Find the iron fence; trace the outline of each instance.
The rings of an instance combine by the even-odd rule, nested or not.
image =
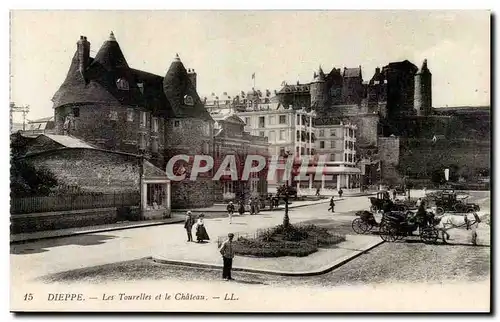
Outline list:
[[[71,194],[52,196],[38,196],[18,198],[11,199],[11,214],[23,214],[45,212],[80,210],[98,208],[125,207],[130,206],[138,206],[140,203],[140,193],[132,193],[95,194]]]

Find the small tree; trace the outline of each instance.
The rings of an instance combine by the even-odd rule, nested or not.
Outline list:
[[[11,163],[10,180],[11,196],[16,197],[37,195],[40,196],[45,196],[50,194],[53,189],[59,184],[56,178],[51,172],[46,169],[36,169],[31,163],[24,161],[14,161]]]

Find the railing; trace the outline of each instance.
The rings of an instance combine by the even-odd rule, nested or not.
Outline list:
[[[89,194],[72,194],[53,196],[41,196],[17,198],[11,199],[11,214],[22,214],[44,212],[66,211],[99,208],[124,207],[131,206],[138,206],[140,203],[140,193],[118,193],[116,194],[97,194],[93,195]]]

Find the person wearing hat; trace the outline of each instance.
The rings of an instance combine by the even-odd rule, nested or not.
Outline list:
[[[227,210],[229,219],[229,223],[232,224],[232,220],[233,214],[235,210],[235,207],[232,201],[229,201],[229,204],[227,206]]]
[[[223,258],[223,269],[222,276],[224,280],[233,280],[232,276],[231,278],[232,262],[234,257],[233,240],[234,236],[233,232],[228,234],[228,239],[222,243],[222,244],[219,250]]]
[[[197,242],[200,243],[204,241],[204,240],[208,240],[210,239],[206,230],[203,219],[204,217],[204,213],[200,214],[197,223],[196,232]]]
[[[188,211],[186,215],[184,226],[185,230],[186,228],[188,238],[188,242],[192,242],[193,241],[192,234],[192,228],[194,224],[194,219],[191,211]]]

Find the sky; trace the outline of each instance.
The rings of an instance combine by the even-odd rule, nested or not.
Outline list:
[[[65,78],[80,35],[86,35],[91,44],[91,56],[95,55],[112,30],[129,65],[134,68],[164,76],[177,52],[186,68],[194,68],[198,74],[197,83],[198,92],[202,97],[225,92],[231,95],[250,90],[253,85],[252,76],[254,72],[256,89],[279,90],[281,83],[310,82],[320,64],[326,73],[334,67],[362,67],[363,80],[369,80],[377,67],[382,67],[393,61],[409,60],[420,68],[425,57],[433,76],[433,103],[434,107],[490,105],[490,13],[486,11],[97,11],[11,11],[10,63],[11,83],[10,100],[19,105],[30,105],[29,120],[53,115],[51,99]],[[14,120],[19,121],[21,116],[16,115]]]

